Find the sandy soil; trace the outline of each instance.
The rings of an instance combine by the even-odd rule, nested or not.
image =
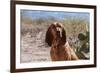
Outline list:
[[[32,32],[28,32],[24,35],[21,36],[21,63],[30,62],[34,62],[47,61],[51,61],[50,54],[50,47],[46,44],[44,40],[45,40],[45,34],[46,30],[43,30],[40,29],[36,30],[35,31],[33,30]]]

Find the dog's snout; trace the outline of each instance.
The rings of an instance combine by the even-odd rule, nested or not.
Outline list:
[[[58,27],[57,28],[57,35],[60,37],[62,37],[62,28]]]

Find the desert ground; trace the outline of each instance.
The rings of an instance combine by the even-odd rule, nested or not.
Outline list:
[[[21,17],[21,42],[20,55],[21,53],[20,57],[20,61],[21,63],[32,62],[36,62],[51,61],[50,52],[50,50],[51,46],[50,48],[46,42],[45,44],[45,35],[48,28],[51,24],[52,23],[56,21],[56,22],[60,22],[60,23],[64,24],[66,32],[67,39],[66,39],[69,43],[70,45],[76,53],[80,59],[85,59],[84,56],[88,57],[89,60],[89,51],[85,53],[86,49],[85,51],[83,47],[82,49],[82,45],[87,44],[85,43],[89,43],[89,41],[87,39],[83,41],[81,41],[78,39],[78,35],[80,32],[84,34],[85,33],[88,31],[89,31],[88,24],[89,26],[89,21],[85,19],[82,19],[82,17],[80,18],[65,18],[61,20],[55,19],[56,18],[41,19],[43,18],[32,19],[28,17]],[[82,54],[83,52],[84,54],[84,55]],[[87,48],[86,46],[85,48]]]

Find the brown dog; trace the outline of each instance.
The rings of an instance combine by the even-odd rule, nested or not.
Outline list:
[[[66,44],[66,34],[63,24],[55,22],[56,23],[51,24],[46,33],[46,37],[45,41],[47,42],[50,47],[51,45],[51,49],[50,53],[52,61],[57,61],[72,60],[77,60],[78,58],[72,48],[70,47],[68,41]]]

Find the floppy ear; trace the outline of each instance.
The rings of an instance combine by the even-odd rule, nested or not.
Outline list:
[[[51,45],[52,41],[51,43],[52,38],[51,35],[51,31],[50,33],[51,29],[49,27],[46,33],[45,40],[46,44],[47,42],[50,47]]]
[[[47,42],[49,46],[51,46],[54,38],[55,32],[55,28],[54,24],[51,24],[46,33],[45,40],[46,44]]]
[[[61,41],[64,46],[66,42],[66,32],[64,28],[62,30],[62,36]]]

